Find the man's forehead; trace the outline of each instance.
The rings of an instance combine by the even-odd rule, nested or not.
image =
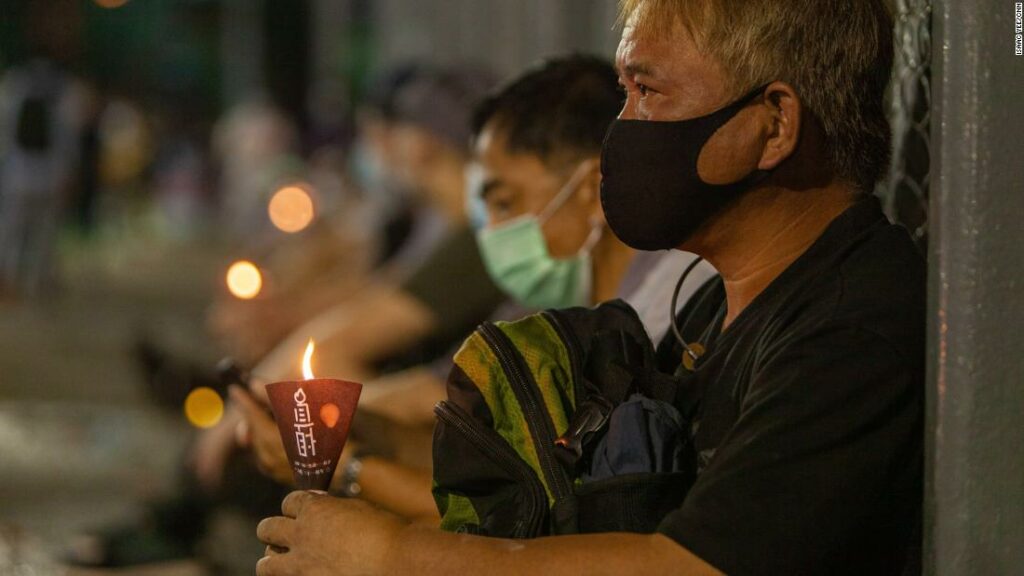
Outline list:
[[[499,164],[506,164],[510,161],[518,161],[521,165],[522,161],[543,165],[543,159],[533,152],[513,149],[510,145],[508,130],[506,126],[491,122],[484,127],[474,141],[473,150],[473,159],[491,172]]]
[[[483,127],[473,140],[472,147],[473,156],[478,159],[488,150],[493,147],[496,136],[493,121]]]
[[[620,75],[630,76],[640,74],[654,78],[662,78],[667,76],[675,61],[684,55],[681,44],[687,41],[678,37],[681,31],[676,30],[669,34],[657,34],[637,28],[632,22],[627,22],[623,29],[622,35],[616,54],[616,68]]]

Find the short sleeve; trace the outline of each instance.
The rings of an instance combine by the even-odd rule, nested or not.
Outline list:
[[[658,530],[719,569],[731,575],[766,574],[899,574],[920,512],[923,441],[923,359],[906,358],[882,338],[855,328],[825,327],[767,350],[755,363],[752,379],[733,428],[727,433],[681,507],[665,518]]]
[[[451,234],[403,285],[404,290],[423,304],[435,315],[438,323],[437,340],[446,342],[464,338],[482,321],[487,317],[507,298],[491,280],[482,262],[473,233],[467,227]]]

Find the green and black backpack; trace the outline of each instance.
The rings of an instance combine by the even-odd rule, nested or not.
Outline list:
[[[593,309],[577,308],[544,311],[515,322],[484,323],[459,349],[448,382],[448,399],[437,405],[433,452],[434,494],[445,530],[512,538],[529,538],[546,535],[614,531],[653,532],[662,518],[681,504],[695,477],[695,460],[686,430],[695,402],[684,381],[657,371],[654,349],[635,311],[622,301],[613,301]]]

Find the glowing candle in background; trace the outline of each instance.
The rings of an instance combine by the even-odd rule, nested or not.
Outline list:
[[[291,185],[279,189],[272,197],[268,206],[268,214],[272,223],[280,230],[287,233],[297,233],[307,228],[314,218],[315,214],[314,205],[311,195],[303,186]]]
[[[190,424],[198,428],[209,428],[214,426],[221,420],[224,410],[224,402],[218,393],[209,387],[199,387],[189,393],[184,403],[184,412]]]
[[[246,300],[254,298],[260,293],[263,284],[262,275],[258,267],[250,261],[240,260],[232,264],[229,268],[226,275],[226,281],[229,291],[236,297],[240,299]]]

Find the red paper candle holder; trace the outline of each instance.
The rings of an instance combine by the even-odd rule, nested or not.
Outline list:
[[[293,472],[298,489],[327,491],[349,433],[362,388],[362,384],[343,380],[319,378],[306,380],[278,382],[266,386],[275,420],[278,425]]]

